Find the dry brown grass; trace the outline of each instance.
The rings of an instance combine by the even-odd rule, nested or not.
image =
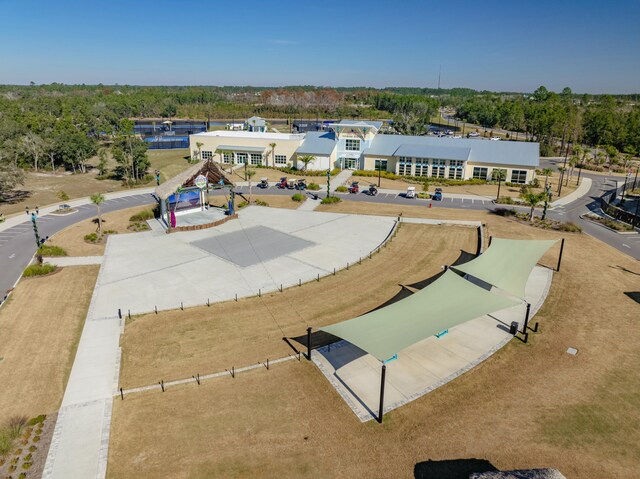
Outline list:
[[[105,247],[105,243],[98,244],[94,244],[84,241],[84,236],[91,233],[97,232],[97,224],[93,222],[95,218],[84,220],[69,227],[51,237],[48,243],[53,246],[59,246],[65,249],[69,256],[100,256],[104,254]],[[127,229],[130,217],[135,214],[142,211],[150,210],[151,206],[147,205],[120,210],[102,215],[103,226],[103,230],[113,230],[119,233],[131,233]]]
[[[25,415],[31,417],[44,413],[48,414],[57,410],[62,398],[98,272],[99,266],[66,267],[55,275],[39,278],[23,279],[17,286],[8,303],[0,309],[0,413],[0,423],[14,415]]]
[[[23,212],[26,206],[33,208],[37,205],[41,208],[49,204],[65,203],[58,198],[58,192],[63,191],[72,199],[86,197],[96,193],[106,193],[126,189],[120,181],[107,179],[101,180],[97,179],[96,171],[85,174],[37,173],[31,172],[27,173],[25,184],[18,187],[17,190],[29,192],[29,197],[15,203],[0,203],[0,211],[6,215]],[[188,149],[178,149],[176,150],[148,150],[148,156],[151,163],[149,173],[153,175],[154,169],[160,169],[162,182],[191,166],[183,157],[189,154]],[[108,166],[111,170],[117,164],[109,157]],[[149,183],[139,187],[155,185],[155,177]],[[93,158],[89,163],[96,164],[98,158]]]
[[[624,292],[640,294],[640,270],[638,262],[586,235],[565,233],[567,240],[561,272],[555,274],[550,294],[535,319],[541,323],[540,333],[531,336],[527,345],[514,341],[470,372],[427,395],[386,415],[383,426],[372,422],[361,424],[317,369],[305,361],[275,366],[269,371],[261,370],[203,383],[172,388],[163,394],[156,392],[133,395],[115,404],[110,452],[109,477],[185,477],[413,477],[415,465],[423,461],[477,458],[488,460],[498,468],[558,467],[568,478],[640,478],[640,401],[639,305]],[[558,238],[560,233],[541,230],[481,212],[441,210],[449,215],[485,221],[492,235],[515,238]],[[396,205],[367,205],[370,212],[398,214]],[[219,348],[227,342],[224,334],[206,344],[209,348]],[[258,347],[265,337],[247,337],[247,347]],[[407,206],[404,213],[434,213],[416,206]],[[556,246],[542,261],[547,264],[555,264]],[[579,348],[577,357],[565,354],[568,346]],[[359,204],[344,204],[337,207],[355,209]],[[354,284],[348,295],[361,289]],[[183,342],[177,340],[174,348],[182,348]]]
[[[475,252],[477,233],[474,228],[456,227],[440,227],[404,224],[389,246],[361,264],[315,282],[255,298],[213,304],[210,308],[204,307],[145,315],[137,318],[126,327],[121,343],[123,350],[121,385],[126,388],[154,383],[161,379],[165,380],[192,376],[196,371],[202,374],[247,365],[284,356],[293,352],[281,338],[303,334],[308,325],[317,327],[357,316],[374,308],[394,296],[401,288],[399,284],[410,284],[438,273],[442,264],[451,264],[458,256],[461,249],[471,253]]]

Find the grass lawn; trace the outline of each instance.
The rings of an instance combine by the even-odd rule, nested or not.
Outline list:
[[[60,405],[86,315],[99,267],[95,266],[66,267],[57,273],[46,277],[24,279],[20,281],[7,304],[0,309],[0,423],[15,415],[25,415],[31,417],[56,411]]]
[[[105,243],[98,244],[94,244],[84,241],[84,236],[88,234],[97,232],[97,223],[94,223],[97,213],[95,218],[82,221],[71,226],[65,229],[51,237],[48,244],[52,246],[58,246],[64,248],[69,256],[99,256],[104,254]],[[130,223],[128,218],[137,213],[143,211],[151,210],[153,206],[147,205],[120,210],[102,215],[103,230],[114,230],[121,234],[132,232],[126,229]]]
[[[130,396],[114,404],[108,475],[113,478],[137,476],[154,477],[414,477],[422,462],[473,458],[487,460],[500,469],[540,467],[557,467],[570,478],[637,478],[640,461],[640,398],[638,303],[630,298],[640,292],[638,262],[586,235],[565,233],[567,240],[561,273],[555,273],[550,295],[534,320],[541,322],[540,333],[531,336],[527,345],[514,341],[471,371],[431,393],[386,415],[384,424],[360,423],[319,371],[306,361],[298,361],[208,382]],[[264,298],[262,312],[248,300],[238,303],[248,313],[234,318],[232,311],[192,310],[138,318],[127,327],[123,342],[125,362],[122,376],[137,383],[138,369],[148,370],[151,384],[161,378],[161,370],[183,370],[182,377],[196,373],[201,359],[209,371],[231,366],[237,355],[243,355],[246,363],[265,359],[264,348],[282,337],[266,308],[274,298]],[[278,322],[298,332],[308,323],[315,326],[353,316],[398,291],[392,281],[376,281],[358,272],[364,265],[349,272],[358,278],[345,296],[327,282],[295,290],[287,308],[302,311],[301,319],[284,320],[295,315],[284,311]],[[406,216],[444,216],[485,221],[492,235],[515,238],[559,238],[560,233],[541,230],[482,212],[444,210],[405,206],[342,203],[325,209],[333,211],[358,209],[358,213],[394,214],[403,211]],[[423,248],[401,247],[402,235],[379,258],[385,269],[405,283],[409,271],[424,277],[445,261],[447,250],[454,256],[462,243],[437,238],[438,259],[427,259],[428,269],[415,268]],[[325,287],[329,292],[331,311],[308,309]],[[554,264],[557,246],[542,259],[543,264]],[[244,329],[243,320],[255,324],[240,340],[237,336]],[[578,348],[578,356],[567,355],[567,347]],[[409,225],[403,225],[402,234],[410,233]],[[144,348],[132,354],[133,345]]]
[[[27,172],[25,184],[17,187],[18,195],[14,202],[0,202],[0,211],[6,215],[23,212],[26,206],[32,208],[36,206],[41,208],[47,205],[64,202],[59,199],[58,193],[63,190],[71,199],[85,197],[95,193],[106,193],[126,189],[120,181],[107,179],[102,180],[96,179],[97,172],[93,171],[85,174],[49,173],[41,173]],[[147,154],[151,163],[150,174],[156,169],[160,169],[162,182],[191,166],[185,158],[189,153],[188,149],[175,149],[173,150],[149,150]],[[110,157],[107,166],[111,169],[115,166],[115,162]],[[150,183],[138,187],[155,186],[155,178]],[[94,158],[89,163],[96,164],[98,158]]]
[[[121,343],[123,350],[121,385],[126,388],[155,383],[161,379],[167,380],[223,370],[232,366],[240,367],[292,354],[292,350],[282,341],[282,337],[303,334],[308,325],[319,326],[333,323],[359,315],[372,309],[391,298],[401,290],[400,284],[410,284],[438,273],[442,264],[451,264],[458,256],[460,249],[475,253],[477,232],[475,228],[457,227],[442,227],[404,224],[389,246],[369,260],[316,282],[255,298],[213,304],[209,308],[203,307],[139,316],[127,325]],[[342,293],[347,289],[351,290],[348,296]]]

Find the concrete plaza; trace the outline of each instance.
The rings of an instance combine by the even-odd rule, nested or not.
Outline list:
[[[399,353],[397,359],[387,363],[384,413],[391,411],[432,391],[461,375],[489,357],[514,337],[509,332],[509,326],[512,321],[518,322],[522,331],[526,308],[523,304],[474,319],[449,329],[447,333],[439,338],[431,337],[417,343]],[[377,359],[344,340],[313,352],[312,357],[314,362],[361,421],[377,418],[379,403],[381,375],[381,364]],[[538,266],[532,272],[527,283],[525,300],[531,304],[531,318],[543,304],[550,287],[553,273],[550,269]]]

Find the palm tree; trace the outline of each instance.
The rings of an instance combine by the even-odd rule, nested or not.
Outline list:
[[[316,158],[312,155],[304,155],[296,157],[298,158],[296,159],[304,164],[304,170],[306,171],[309,164],[315,161]]]
[[[95,194],[91,195],[90,199],[92,203],[96,205],[98,213],[98,230],[99,236],[102,236],[102,226],[101,211],[100,206],[105,200],[105,196],[99,193]]]
[[[196,142],[196,145],[198,149],[198,156],[199,160],[202,160],[202,154],[201,149],[203,145],[203,143],[201,142]]]
[[[274,142],[272,143],[269,144],[269,145],[271,149],[272,165],[274,168],[275,166],[275,151],[276,143]]]
[[[525,202],[531,208],[529,221],[533,221],[535,207],[543,200],[547,193],[534,193],[529,191],[520,195]]]
[[[256,173],[256,171],[251,169],[248,169],[246,172],[246,177],[248,181],[249,191],[249,204],[251,204],[251,199],[252,193],[251,186],[251,179]]]
[[[545,177],[545,189],[547,185],[549,177],[551,177],[553,173],[553,170],[550,168],[544,168],[542,171],[542,175],[546,176]]]

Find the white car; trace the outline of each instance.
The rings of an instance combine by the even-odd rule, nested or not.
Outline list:
[[[491,137],[490,140],[493,141],[499,141],[502,139],[499,137]]]
[[[477,132],[472,132],[467,135],[470,137],[478,137],[479,135],[479,133]]]
[[[405,196],[407,198],[415,198],[416,196],[415,187],[408,187]]]

